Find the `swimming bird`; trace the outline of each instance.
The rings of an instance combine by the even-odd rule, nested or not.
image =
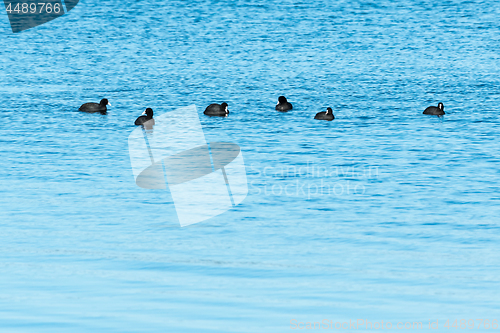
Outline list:
[[[105,114],[107,110],[107,105],[111,105],[108,101],[107,99],[103,99],[98,103],[86,103],[80,106],[79,111],[90,112],[92,113],[97,112],[101,112],[99,113]]]
[[[442,102],[438,103],[438,107],[432,106],[428,107],[424,110],[423,114],[434,115],[443,115],[445,114],[444,110],[444,106]]]
[[[330,121],[334,119],[335,119],[332,109],[329,107],[328,107],[326,112],[320,112],[315,115],[314,119],[322,120],[326,120]]]
[[[292,109],[293,108],[292,104],[288,102],[286,98],[284,96],[280,96],[278,99],[278,102],[275,108],[276,110],[281,111],[287,111]]]
[[[151,128],[155,125],[155,121],[153,118],[153,111],[151,108],[147,108],[143,113],[142,115],[138,117],[135,121],[135,125],[138,126],[142,125],[146,128],[150,129]]]
[[[212,116],[220,116],[224,117],[228,115],[229,113],[228,108],[228,104],[224,102],[221,104],[212,104],[208,106],[204,112],[205,115]]]

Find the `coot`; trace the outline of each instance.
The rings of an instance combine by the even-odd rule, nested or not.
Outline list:
[[[334,119],[335,119],[332,109],[329,107],[328,107],[326,112],[321,112],[317,113],[314,119],[322,120],[326,120],[330,121]]]
[[[139,126],[141,125],[145,127],[146,128],[151,128],[155,125],[155,121],[153,118],[153,111],[151,108],[147,108],[140,117],[138,117],[135,121],[135,125]]]
[[[108,101],[107,99],[103,99],[98,103],[86,103],[80,106],[79,111],[81,111],[93,113],[98,112],[102,113],[106,113],[107,109],[106,105],[111,105]]]
[[[433,106],[427,107],[423,113],[423,114],[434,115],[443,115],[445,114],[444,109],[444,107],[443,103],[439,102],[437,107]]]
[[[224,102],[225,103],[219,104],[212,104],[208,106],[204,112],[205,115],[212,116],[221,116],[226,117],[229,113],[228,108],[228,104]]]
[[[286,98],[284,96],[280,96],[278,99],[278,102],[275,108],[276,110],[281,111],[287,111],[292,109],[293,108],[292,104],[288,102]]]

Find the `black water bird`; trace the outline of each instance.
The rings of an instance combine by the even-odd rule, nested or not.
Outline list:
[[[229,113],[228,108],[228,104],[224,102],[221,104],[212,104],[207,107],[204,112],[205,115],[212,116],[217,116],[224,117],[228,115]]]
[[[276,110],[281,111],[287,111],[292,109],[293,108],[292,104],[288,102],[286,98],[284,96],[280,96],[278,99],[278,102],[275,108]]]
[[[79,111],[94,113],[99,112],[103,114],[107,113],[107,105],[111,105],[108,101],[107,99],[103,99],[98,103],[86,103],[80,106]]]
[[[135,125],[138,126],[142,125],[144,127],[148,129],[150,129],[155,125],[155,121],[153,118],[153,111],[151,108],[147,108],[143,113],[142,115],[138,117],[135,121]]]
[[[324,120],[331,121],[335,119],[332,109],[329,107],[328,106],[327,111],[317,113],[314,118],[315,119],[320,120]]]
[[[434,115],[443,115],[445,114],[444,110],[444,106],[443,103],[439,102],[437,107],[433,106],[430,106],[425,109],[423,113],[423,114]]]

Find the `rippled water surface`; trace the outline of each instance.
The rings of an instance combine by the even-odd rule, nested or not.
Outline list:
[[[3,120],[0,125],[0,332],[290,332],[296,322],[367,320],[374,322],[422,322],[427,332],[429,320],[439,320],[439,331],[450,331],[443,326],[447,319],[500,319],[499,289],[500,142],[499,89],[500,5],[495,1],[266,1],[144,1],[130,2],[83,0],[71,12],[47,24],[16,34],[11,33],[6,14],[0,14],[0,109]],[[126,140],[134,128],[133,121],[148,106],[158,115],[192,104],[196,105],[207,140],[236,142],[243,150],[250,192],[238,207],[204,222],[181,229],[169,191],[143,189],[135,185]],[[107,115],[78,113],[78,105],[106,97],[112,104]],[[228,118],[208,118],[201,113],[209,103],[228,101],[230,113]],[[424,108],[443,101],[447,115],[441,118],[421,115]],[[273,110],[278,96],[284,94],[295,107],[289,114]],[[314,114],[331,105],[336,118],[332,123],[313,120]]]

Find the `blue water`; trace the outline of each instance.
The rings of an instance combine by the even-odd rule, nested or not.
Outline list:
[[[0,332],[295,332],[293,322],[368,320],[374,322],[423,322],[423,328],[412,331],[456,331],[444,327],[446,319],[500,319],[499,237],[500,193],[499,90],[500,4],[495,1],[303,1],[147,1],[130,2],[83,0],[68,15],[16,35],[11,32],[6,14],[0,14],[0,108],[3,120],[0,125]],[[133,121],[149,106],[159,115],[192,104],[197,106],[207,141],[232,141],[242,147],[250,193],[238,207],[209,220],[181,229],[169,191],[143,189],[135,185],[126,140],[134,128]],[[107,115],[78,113],[80,103],[108,98],[112,104]],[[224,119],[206,117],[201,113],[209,103],[228,101],[230,116]],[[278,96],[284,94],[295,107],[289,114],[273,110]],[[444,102],[446,114],[443,118],[422,115],[424,108]],[[337,118],[332,122],[315,121],[312,117],[331,105]],[[439,330],[428,330],[428,322],[439,320]],[[375,331],[362,326],[356,332]]]

